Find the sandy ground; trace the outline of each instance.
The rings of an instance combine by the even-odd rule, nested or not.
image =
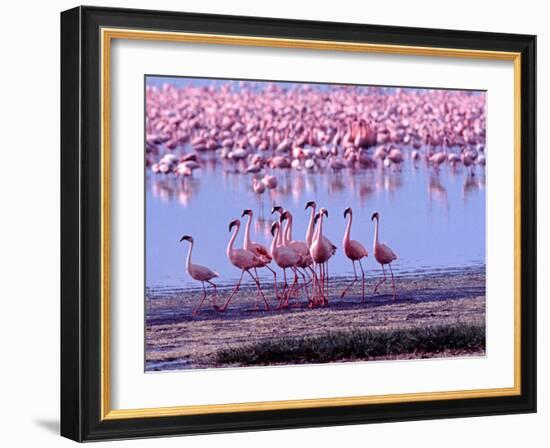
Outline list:
[[[309,309],[303,296],[293,301],[301,306],[282,310],[254,311],[255,294],[253,289],[246,288],[236,296],[234,301],[225,313],[216,312],[207,301],[198,316],[192,317],[192,310],[201,296],[201,292],[165,291],[154,293],[149,291],[147,300],[146,345],[146,370],[165,370],[216,367],[214,361],[216,352],[222,349],[279,337],[321,335],[329,332],[359,329],[401,328],[462,323],[482,325],[485,321],[485,277],[483,269],[463,269],[458,271],[427,275],[403,276],[396,279],[398,290],[397,302],[393,304],[389,288],[384,286],[378,295],[372,295],[373,279],[367,280],[365,303],[361,299],[360,281],[348,293],[343,300],[339,296],[346,283],[347,279],[335,279],[331,286],[331,299],[328,308]],[[223,304],[230,289],[218,289],[217,303]],[[447,353],[443,356],[479,355],[484,353]],[[276,301],[273,293],[266,296],[275,309]],[[391,358],[398,359],[416,357],[407,355]]]

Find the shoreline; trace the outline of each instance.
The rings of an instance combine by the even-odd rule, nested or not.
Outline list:
[[[401,277],[397,279],[398,296],[396,304],[391,302],[391,288],[385,287],[381,290],[382,294],[372,295],[373,278],[367,281],[365,303],[361,303],[361,287],[359,282],[349,290],[349,295],[340,300],[339,293],[348,280],[331,283],[331,299],[328,307],[308,309],[304,298],[300,299],[301,307],[268,311],[250,311],[254,304],[255,292],[248,287],[238,295],[225,313],[219,313],[208,306],[194,319],[190,313],[200,297],[197,293],[185,295],[172,294],[146,300],[146,371],[211,368],[216,367],[215,358],[220,351],[275,339],[282,336],[289,337],[317,336],[344,329],[351,330],[409,329],[426,327],[432,325],[449,325],[454,324],[485,325],[485,270],[466,269],[460,273],[450,274]],[[277,303],[272,292],[265,294],[271,305]],[[218,292],[218,303],[223,303],[224,290]],[[428,354],[422,357],[435,357],[436,353]],[[448,356],[460,356],[449,351]]]

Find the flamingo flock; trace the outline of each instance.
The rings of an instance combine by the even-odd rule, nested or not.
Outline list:
[[[429,195],[446,197],[438,176],[443,169],[465,173],[464,193],[484,180],[476,174],[485,167],[487,159],[485,93],[450,90],[345,86],[333,85],[320,86],[259,82],[218,81],[209,85],[195,86],[191,80],[179,87],[172,84],[146,86],[145,147],[145,167],[155,181],[180,184],[183,200],[186,204],[198,186],[194,175],[221,165],[225,172],[240,175],[261,205],[257,218],[250,208],[245,210],[229,223],[230,236],[226,253],[228,260],[240,273],[240,278],[224,304],[216,303],[215,272],[191,261],[194,239],[186,234],[181,240],[190,243],[187,264],[188,275],[203,285],[203,295],[193,313],[198,312],[210,295],[214,309],[224,311],[233,303],[245,277],[255,285],[255,309],[267,310],[301,306],[303,298],[309,308],[325,307],[336,294],[343,299],[361,281],[361,300],[366,301],[366,263],[370,255],[355,231],[352,240],[353,210],[349,207],[343,211],[345,225],[341,251],[350,261],[354,275],[341,291],[331,291],[330,268],[338,250],[323,232],[330,214],[312,200],[305,205],[309,220],[304,239],[295,236],[294,217],[290,211],[276,205],[272,210],[273,222],[269,222],[272,238],[269,248],[252,240],[251,225],[265,222],[263,197],[276,204],[289,194],[289,188],[299,190],[298,182],[290,188],[290,178],[299,180],[316,173],[324,173],[334,178],[343,190],[342,178],[371,169],[383,174],[389,188],[402,182],[399,173],[407,163],[415,170],[429,169]],[[387,282],[391,283],[393,301],[398,300],[392,263],[398,258],[389,246],[379,241],[380,213],[375,213],[370,217],[374,227],[372,257],[381,268],[382,276],[374,287],[374,294]],[[260,281],[261,271],[272,275],[276,303],[269,303],[265,287]],[[244,229],[240,248],[238,241],[242,225]],[[357,194],[369,194],[370,185]],[[288,176],[291,172],[304,174]]]
[[[229,224],[230,237],[225,255],[234,267],[240,270],[240,277],[225,303],[221,306],[216,303],[217,286],[211,281],[220,275],[207,267],[193,263],[191,259],[194,242],[193,236],[185,235],[179,241],[188,241],[190,245],[187,258],[186,269],[192,279],[202,282],[203,294],[192,315],[197,315],[207,297],[205,282],[213,287],[212,306],[218,311],[224,312],[228,307],[241,287],[245,274],[251,278],[256,288],[255,310],[260,310],[260,298],[263,302],[263,308],[267,311],[272,308],[266,298],[257,269],[268,269],[273,275],[273,283],[275,296],[278,302],[277,309],[300,306],[299,294],[302,290],[309,308],[329,306],[330,293],[329,260],[336,255],[337,248],[323,233],[323,221],[328,218],[328,210],[322,207],[317,211],[316,201],[308,201],[305,206],[305,210],[311,209],[310,220],[304,240],[293,239],[293,217],[290,211],[280,206],[273,206],[272,214],[279,214],[278,219],[274,220],[271,227],[272,241],[269,249],[261,244],[251,241],[250,228],[254,213],[249,208],[243,211],[241,217],[247,217],[241,249],[235,247],[241,224],[240,219],[233,219]],[[365,272],[361,261],[368,256],[368,251],[359,241],[351,239],[353,212],[349,206],[344,212],[344,217],[347,221],[343,239],[344,254],[352,262],[354,277],[341,293],[339,297],[343,298],[350,288],[359,281],[355,264],[357,261],[361,271],[361,301],[365,302]],[[383,278],[374,286],[374,294],[387,279],[385,265],[390,269],[394,303],[397,296],[394,277],[391,263],[398,258],[388,245],[379,242],[379,213],[375,212],[370,219],[375,222],[373,246],[374,259],[382,266]],[[278,288],[277,273],[272,262],[283,272],[283,285],[281,292]],[[293,276],[289,282],[287,271]],[[291,304],[292,298],[296,298],[296,304]]]
[[[483,168],[486,164],[485,129],[485,97],[483,93],[445,90],[340,86],[328,86],[324,89],[303,85],[299,87],[286,87],[282,84],[235,82],[227,82],[219,86],[184,86],[179,88],[169,84],[146,87],[146,167],[156,175],[186,179],[205,166],[205,160],[210,156],[220,160],[228,171],[251,176],[250,187],[259,197],[278,188],[280,172],[289,171],[337,173],[346,170],[372,169],[378,167],[398,171],[407,157],[417,166],[423,160],[427,168],[437,172],[446,164],[453,170],[462,165],[473,177],[477,167]]]

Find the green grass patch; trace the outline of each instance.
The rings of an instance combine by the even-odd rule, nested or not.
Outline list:
[[[427,356],[449,351],[476,352],[485,349],[485,325],[458,325],[433,326],[421,328],[369,330],[333,332],[324,335],[312,337],[286,337],[220,350],[216,355],[216,364],[259,365],[313,363],[325,363],[343,360],[364,360],[402,355],[410,355]]]

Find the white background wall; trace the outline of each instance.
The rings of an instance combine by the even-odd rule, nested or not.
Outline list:
[[[0,439],[3,446],[68,446],[71,442],[58,437],[59,390],[59,12],[79,4],[71,1],[33,2],[13,1],[3,3],[1,32],[0,109],[1,135],[0,192],[2,211],[0,222],[1,297],[0,318]],[[539,413],[535,415],[492,417],[268,432],[118,442],[117,446],[211,446],[240,447],[275,446],[367,444],[371,446],[473,447],[488,444],[501,448],[522,445],[538,447],[547,446],[550,439],[550,393],[544,377],[548,370],[550,335],[542,323],[550,321],[549,307],[543,303],[548,291],[550,271],[547,265],[549,240],[544,231],[549,222],[549,203],[543,198],[550,187],[549,175],[544,176],[550,162],[544,151],[544,125],[550,121],[549,89],[544,85],[550,56],[544,37],[550,36],[549,12],[544,10],[544,2],[516,1],[485,2],[466,0],[451,2],[394,0],[390,2],[363,2],[355,0],[340,0],[333,2],[282,0],[273,1],[219,0],[182,1],[170,0],[87,1],[97,5],[290,18],[357,22],[378,24],[538,34],[538,86],[539,304]]]

